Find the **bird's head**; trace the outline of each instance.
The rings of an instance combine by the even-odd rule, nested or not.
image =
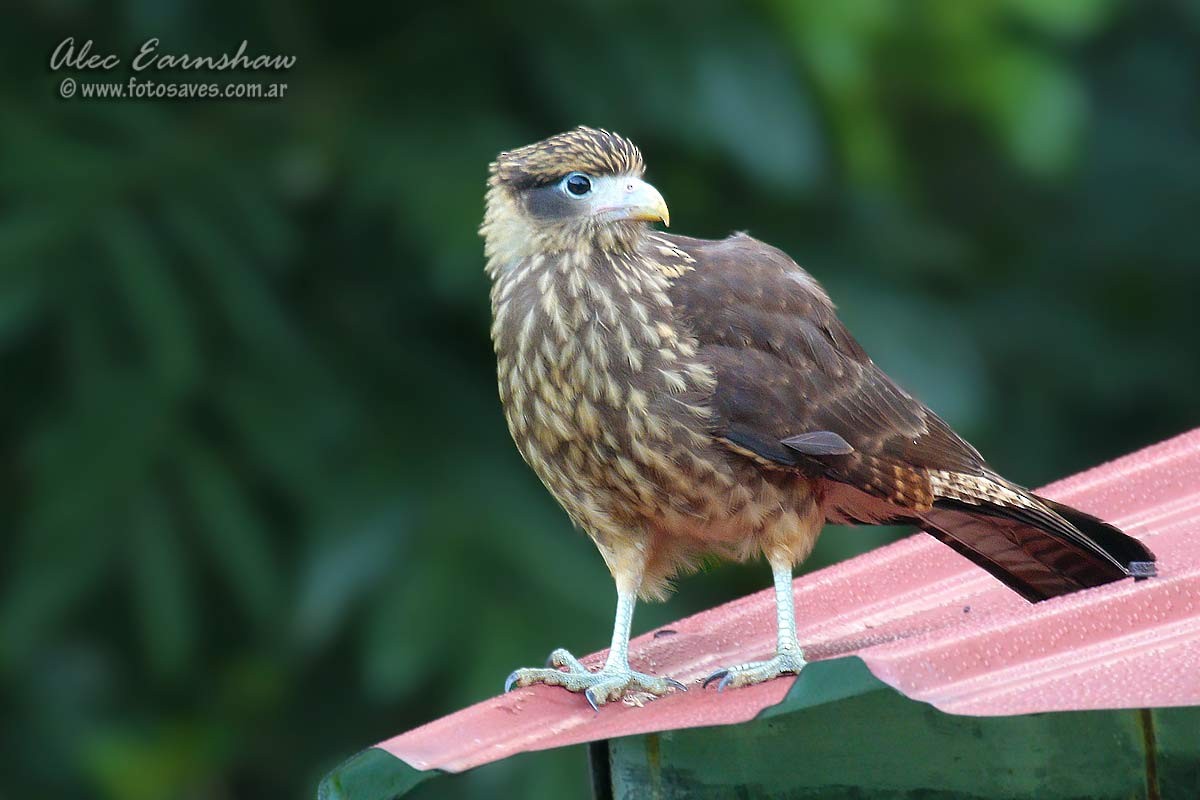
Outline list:
[[[501,153],[491,166],[484,224],[481,228],[490,265],[501,268],[529,255],[594,246],[618,248],[633,246],[649,222],[669,222],[668,208],[658,190],[641,179],[645,168],[641,153],[631,141],[614,133],[584,126],[518,149]]]

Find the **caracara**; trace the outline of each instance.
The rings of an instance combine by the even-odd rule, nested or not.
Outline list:
[[[753,684],[799,670],[806,664],[795,631],[792,570],[808,556],[825,522],[916,524],[1032,602],[1124,579],[1154,575],[1154,556],[1144,545],[1094,517],[1041,497],[999,475],[941,419],[885,376],[841,323],[825,290],[784,252],[741,233],[715,241],[664,234],[648,224],[669,221],[661,193],[643,180],[643,157],[634,143],[612,132],[582,127],[500,155],[491,166],[483,226],[500,394],[509,429],[522,456],[576,524],[594,541],[615,580],[618,598],[611,649],[602,670],[591,672],[565,650],[555,650],[546,668],[518,669],[506,687],[545,683],[584,693],[594,707],[635,691],[661,695],[681,683],[630,670],[628,642],[636,598],[663,598],[672,577],[708,555],[741,559],[763,554],[773,570],[778,616],[777,653],[768,660],[729,667],[712,674],[721,687]]]

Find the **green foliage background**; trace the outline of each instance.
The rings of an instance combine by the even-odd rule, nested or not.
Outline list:
[[[1195,426],[1200,404],[1196,311],[1200,290],[1200,7],[1193,3],[1048,0],[628,3],[320,4],[55,0],[18,6],[0,27],[0,687],[0,797],[203,798],[308,796],[326,770],[356,749],[495,693],[512,667],[539,662],[556,645],[587,653],[607,643],[613,594],[603,564],[523,466],[508,438],[495,395],[479,225],[486,164],[496,152],[581,123],[615,128],[640,142],[678,231],[716,237],[740,228],[786,249],[823,281],[876,361],[946,417],[1011,477],[1033,486]],[[60,78],[128,80],[130,57],[153,35],[163,52],[217,55],[248,39],[250,52],[296,55],[298,64],[283,76],[141,75],[159,80],[287,80],[283,101],[61,101]],[[418,789],[417,797],[575,797],[586,793],[582,751],[529,756]],[[671,604],[639,609],[638,631],[767,585],[764,566],[721,567],[686,581]],[[67,35],[124,58],[112,75],[48,70],[49,53]],[[829,564],[886,540],[896,531],[829,531],[810,565]]]

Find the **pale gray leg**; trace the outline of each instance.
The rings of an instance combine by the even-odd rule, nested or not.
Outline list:
[[[563,687],[572,692],[582,692],[594,709],[609,701],[619,699],[632,690],[663,696],[672,688],[685,689],[682,683],[670,678],[653,676],[633,671],[628,664],[628,649],[633,613],[636,601],[636,588],[618,586],[618,599],[611,648],[604,665],[598,672],[592,673],[568,651],[560,648],[553,651],[547,661],[547,668],[521,668],[510,674],[505,685],[505,690],[541,683]]]
[[[774,583],[777,618],[777,653],[771,660],[752,662],[718,670],[705,679],[703,686],[718,680],[718,692],[729,686],[745,686],[763,682],[785,674],[798,674],[806,663],[797,640],[791,562],[787,557],[779,556],[771,560]]]

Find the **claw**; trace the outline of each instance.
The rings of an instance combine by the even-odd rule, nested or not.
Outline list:
[[[707,687],[711,682],[718,681],[717,689],[718,693],[731,686],[748,686],[758,684],[787,674],[798,675],[806,663],[798,646],[779,651],[771,660],[750,662],[715,671],[705,679],[702,686]]]
[[[558,649],[551,653],[545,668],[519,669],[510,674],[505,682],[505,693],[515,688],[540,684],[562,687],[572,692],[585,693],[588,704],[597,712],[602,705],[631,693],[646,692],[655,696],[662,696],[674,689],[686,691],[686,686],[678,680],[666,677],[658,677],[633,671],[626,665],[606,664],[598,671],[593,671],[579,661],[567,650]]]

